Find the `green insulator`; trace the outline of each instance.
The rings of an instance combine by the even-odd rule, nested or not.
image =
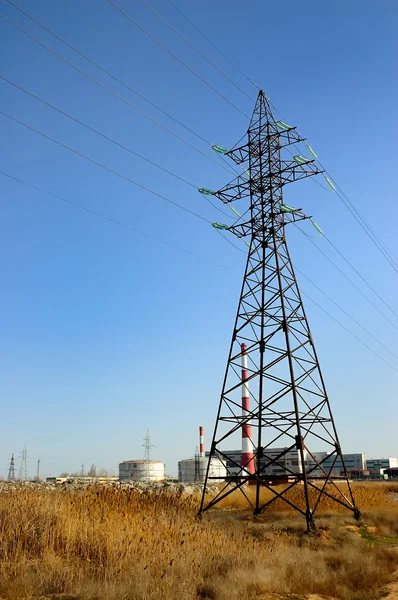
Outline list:
[[[336,189],[333,183],[330,179],[329,177],[325,176],[324,177],[324,178],[327,183],[333,192]]]
[[[311,222],[315,229],[322,235],[323,233],[322,229],[313,221],[311,219]]]
[[[209,189],[205,188],[198,188],[198,190],[201,194],[206,195],[214,195],[215,193],[215,192]]]
[[[293,159],[299,164],[304,164],[310,161],[311,160],[307,158],[300,154],[293,156]]]
[[[288,125],[288,124],[281,120],[279,120],[275,123],[277,127],[283,131],[285,131],[292,128]]]
[[[300,209],[298,209],[293,207],[285,204],[280,204],[279,207],[282,212],[294,212],[298,210]]]
[[[220,230],[227,230],[230,228],[226,225],[218,222],[214,222],[213,224],[212,222],[212,227],[213,227]]]
[[[315,152],[314,151],[311,147],[311,146],[306,143],[305,144],[308,150],[315,160],[316,159],[318,158]]]
[[[219,145],[213,145],[211,146],[214,151],[220,154],[225,154],[228,150],[225,148]]]
[[[229,205],[229,207],[234,214],[240,218],[241,216],[241,214],[237,211],[236,210],[233,206]]]

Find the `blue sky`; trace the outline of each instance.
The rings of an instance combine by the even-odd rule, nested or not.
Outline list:
[[[142,439],[148,426],[155,446],[153,457],[166,461],[168,473],[176,473],[178,459],[194,455],[199,423],[205,426],[207,443],[212,432],[239,293],[245,257],[222,239],[210,225],[62,148],[1,115],[0,170],[202,257],[198,258],[118,226],[0,175],[1,218],[0,223],[0,270],[2,283],[0,331],[2,420],[0,447],[0,475],[6,475],[10,454],[27,445],[31,474],[39,457],[43,474],[55,474],[93,463],[116,471],[120,460],[143,457]],[[394,1],[369,2],[254,2],[245,8],[234,0],[174,2],[223,52],[268,94],[285,119],[306,136],[327,169],[389,248],[396,252],[395,162],[397,125],[396,36],[398,9]],[[19,0],[17,4],[37,20],[207,140],[230,147],[247,131],[247,119],[152,41],[105,0],[61,3]],[[1,75],[199,187],[218,189],[229,181],[228,173],[126,105],[1,19],[0,23]],[[344,451],[365,451],[368,456],[396,456],[397,374],[308,300],[306,307]],[[149,188],[213,221],[226,220],[192,188],[105,140],[0,80],[1,110]],[[330,238],[397,313],[397,276],[335,195],[308,181],[287,188],[284,200],[311,213]],[[288,231],[294,263],[396,355],[398,320],[320,237],[314,240],[393,322],[384,319],[300,233]],[[164,0],[151,0],[151,5],[251,96],[251,101],[193,51],[139,1],[118,0],[119,5],[209,83],[250,116],[256,95],[249,83]],[[213,159],[209,146],[95,68],[2,0],[2,14]],[[299,286],[396,368],[398,360],[372,340],[301,276]]]

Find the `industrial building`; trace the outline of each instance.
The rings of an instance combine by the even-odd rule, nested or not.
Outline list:
[[[323,470],[336,477],[342,476],[344,472],[342,461],[340,457],[332,453],[329,457],[327,452],[313,452],[312,455],[317,462],[322,464]],[[348,473],[353,472],[357,473],[367,471],[365,455],[364,453],[354,453],[352,454],[343,454],[344,463]],[[307,466],[307,471],[313,468],[316,463],[312,460],[311,456],[307,456],[306,462]],[[311,473],[315,476],[322,475],[321,469],[316,469]]]
[[[398,458],[371,458],[366,461],[367,468],[372,476],[378,475],[376,476],[384,475],[386,469],[387,470],[394,469],[398,469]]]
[[[297,449],[287,451],[287,448],[268,448],[261,459],[262,473],[268,476],[275,476],[288,475],[289,473],[298,473],[302,472],[301,461]],[[242,471],[242,450],[227,450],[223,452],[222,458],[225,462],[228,475],[239,475]],[[273,461],[282,454],[284,455],[277,460],[278,465]],[[205,454],[209,456],[210,452]],[[252,464],[255,465],[255,459]]]
[[[207,470],[209,467],[209,477],[211,482],[221,481],[225,480],[227,473],[226,463],[218,458],[212,458],[209,465],[209,458],[206,456],[204,448],[204,429],[201,425],[199,428],[199,453],[196,457],[183,460],[178,462],[178,480],[181,482],[199,482],[203,483],[206,477]]]
[[[261,459],[261,464],[265,466],[262,472],[267,476],[288,476],[293,473],[302,473],[302,466],[299,453],[296,449],[287,451],[287,448],[268,448]],[[312,452],[313,460],[310,454],[305,454],[305,462],[306,472],[310,471],[314,477],[321,476],[325,473],[319,468],[314,468],[316,465],[315,461],[322,464],[323,470],[335,477],[341,477],[344,473],[341,458],[333,454],[329,456],[327,452]],[[361,474],[367,476],[367,465],[364,453],[352,453],[350,454],[343,454],[343,459],[348,473],[358,476]],[[241,464],[242,450],[224,450],[222,457],[225,462],[228,475],[238,475],[242,470]],[[382,465],[386,468],[396,466],[393,459],[384,459]],[[205,454],[209,457],[209,452]],[[391,461],[387,464],[386,460]]]
[[[373,476],[383,476],[385,470],[398,477],[398,459],[391,458],[366,460],[364,453],[351,453],[340,456],[333,452],[308,452],[304,450],[303,465],[299,451],[288,447],[271,448],[265,447],[260,460],[261,473],[271,481],[303,473],[303,470],[315,478],[327,475],[336,478],[348,476],[355,479]],[[252,427],[249,420],[241,424],[241,448],[233,450],[216,449],[211,459],[211,452],[204,452],[203,427],[200,427],[200,453],[194,458],[183,460],[178,463],[178,478],[180,482],[205,481],[209,459],[210,463],[208,475],[211,481],[219,481],[240,475],[250,481],[250,475],[254,473],[257,465],[256,450],[252,437]],[[241,347],[241,402],[242,418],[247,417],[250,413],[250,407],[249,374],[247,360],[247,346],[243,343]]]
[[[160,482],[165,480],[165,463],[155,460],[131,460],[122,462],[119,465],[119,477],[120,481],[129,481],[127,480],[145,482]]]

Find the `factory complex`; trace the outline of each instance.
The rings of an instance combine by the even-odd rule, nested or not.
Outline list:
[[[207,474],[208,479],[213,482],[227,481],[229,476],[247,475],[247,455],[251,456],[250,461],[254,468],[256,464],[256,452],[251,439],[245,431],[241,449],[223,451],[218,457],[210,457],[210,452],[205,452],[204,441],[204,427],[199,428],[199,451],[193,457],[178,461],[178,481],[182,483],[197,482],[204,482]],[[304,456],[304,467],[306,472],[311,472],[311,476],[315,478],[322,476],[324,471],[336,478],[344,476],[344,466],[350,479],[384,479],[398,477],[398,458],[372,458],[367,460],[364,453],[342,454],[344,464],[339,456],[329,454],[325,452],[306,452]],[[290,475],[303,473],[303,466],[298,449],[279,448],[269,448],[263,453],[260,462],[261,472],[270,484],[277,483]],[[161,482],[167,479],[164,462],[155,460],[130,460],[119,463],[119,481]],[[319,464],[322,468],[314,468]]]
[[[240,437],[240,450],[222,449],[213,439],[210,451],[206,452],[204,444],[204,428],[199,426],[199,450],[191,457],[178,462],[178,480],[183,483],[195,482],[212,483],[231,480],[241,477],[248,484],[253,483],[260,478],[269,485],[288,482],[294,479],[309,478],[314,480],[327,478],[346,479],[385,479],[398,477],[398,458],[373,458],[366,460],[364,453],[342,454],[338,442],[334,444],[334,451],[307,451],[305,444],[298,444],[301,435],[294,436],[288,431],[280,428],[275,415],[271,415],[270,419],[277,430],[281,432],[274,440],[279,442],[278,446],[259,444],[260,452],[258,452],[252,433],[250,402],[251,397],[249,387],[250,374],[246,344],[241,343],[241,375],[240,386],[236,386],[236,392],[240,387],[241,394],[239,404],[241,413],[238,418],[233,415],[229,418],[235,424],[234,433],[236,438]],[[158,482],[166,479],[164,462],[149,460],[149,443],[146,452],[146,460],[135,460],[125,461],[119,464],[119,481],[147,481]],[[322,442],[326,439],[315,433],[316,437]],[[304,423],[303,431],[309,432]],[[324,434],[321,423],[320,433]]]

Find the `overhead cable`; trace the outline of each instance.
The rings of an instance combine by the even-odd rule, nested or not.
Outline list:
[[[135,106],[127,100],[75,65],[61,55],[26,31],[9,19],[0,12],[0,17],[24,34],[77,71],[108,92],[128,106],[145,117],[158,126],[169,133],[200,154],[218,166],[231,173],[231,169],[222,165],[213,158],[209,156],[192,144],[177,134],[154,119],[146,113]]]
[[[300,292],[307,297],[335,322],[337,323],[347,332],[370,351],[386,364],[394,370],[398,372],[398,369],[386,360],[366,343],[362,341],[359,337],[332,315],[312,298],[307,294],[302,291]],[[336,302],[300,270],[296,268],[294,268],[322,293],[353,321],[367,333],[371,337],[391,354],[398,359],[397,355],[381,342],[366,329]],[[223,235],[224,239],[230,242],[237,250],[241,251],[242,250],[227,239],[227,236]]]
[[[377,338],[367,329],[362,325],[340,305],[323,290],[313,281],[299,269],[295,266],[295,271],[296,271],[314,286],[319,291],[331,302],[336,306],[347,316],[359,327],[387,351],[393,356],[398,359],[398,355],[391,350],[382,342]]]
[[[175,54],[171,51],[155,37],[139,24],[127,13],[123,10],[112,0],[108,0],[108,2],[138,28],[142,31],[151,39],[194,75],[208,87],[211,89],[219,96],[241,114],[249,120],[249,116],[241,110],[232,102],[225,96],[190,67]]]
[[[237,272],[229,267],[202,256],[152,235],[146,232],[142,231],[104,214],[84,206],[74,201],[67,199],[21,179],[0,170],[0,174],[22,184],[59,200],[111,223],[133,232],[144,236],[184,253],[217,266],[233,272]]]
[[[28,182],[4,172],[0,171],[2,175],[50,196],[70,205],[107,221],[111,223],[159,242],[187,254],[228,270],[237,274],[237,271],[226,266],[189,251],[164,240],[132,227],[122,222],[107,216],[73,201],[64,198],[60,196]],[[303,292],[301,293],[306,296],[333,320],[341,326],[345,331],[351,335],[386,364],[396,371],[398,370],[359,338],[315,301],[307,294]]]
[[[154,14],[170,28],[174,32],[188,45],[198,54],[209,64],[215,69],[226,79],[234,86],[252,102],[252,98],[238,85],[220,69],[211,61],[200,51],[173,26],[144,0],[140,1]]]
[[[340,268],[336,264],[312,239],[312,238],[305,233],[301,228],[297,227],[310,242],[343,276],[377,311],[378,313],[396,329],[398,330],[398,328],[373,302]]]
[[[36,133],[46,139],[81,157],[126,181],[179,208],[184,211],[208,223],[212,223],[210,220],[195,212],[187,208],[143,185],[109,167],[68,146],[44,133],[0,110],[0,114]]]
[[[95,61],[49,29],[36,19],[22,9],[10,0],[5,0],[13,7],[56,39],[72,50],[104,73],[118,83],[155,108],[160,112],[172,120],[202,141],[211,146],[211,142],[205,138],[200,134],[183,123],[133,88],[124,81],[114,75]]]
[[[355,205],[336,182],[330,173],[317,157],[317,161],[319,165],[330,177],[333,181],[335,186],[337,195],[344,205],[367,235],[379,251],[384,257],[397,274],[398,272],[398,264],[393,255],[382,240],[376,233],[373,228],[369,225]],[[282,114],[271,101],[270,103],[273,109],[283,118]],[[315,178],[311,179],[323,187]],[[297,142],[293,145],[297,145],[300,142]]]
[[[305,296],[326,314],[341,327],[359,342],[369,350],[387,365],[393,369],[394,371],[398,372],[398,369],[392,365],[379,354],[374,350],[367,344],[360,339],[360,338],[333,316],[318,303],[312,298],[304,292],[300,292]]]
[[[139,158],[192,187],[198,190],[198,186],[147,158],[128,147],[120,143],[92,127],[55,106],[3,76],[0,74],[0,79],[6,82],[40,102],[87,129],[135,156]],[[207,196],[203,196],[214,208],[230,219],[230,215],[214,204]]]
[[[323,232],[323,236],[325,239],[343,259],[360,278],[367,286],[380,300],[398,319],[398,315],[380,295],[368,282],[361,274],[353,265],[335,245]]]
[[[257,87],[257,84],[252,81],[237,65],[212,42],[191,20],[187,18],[185,14],[179,9],[175,5],[171,0],[166,0],[174,9],[177,12],[211,45],[215,48],[217,52],[225,58],[242,76],[246,78],[246,79],[252,87]]]

